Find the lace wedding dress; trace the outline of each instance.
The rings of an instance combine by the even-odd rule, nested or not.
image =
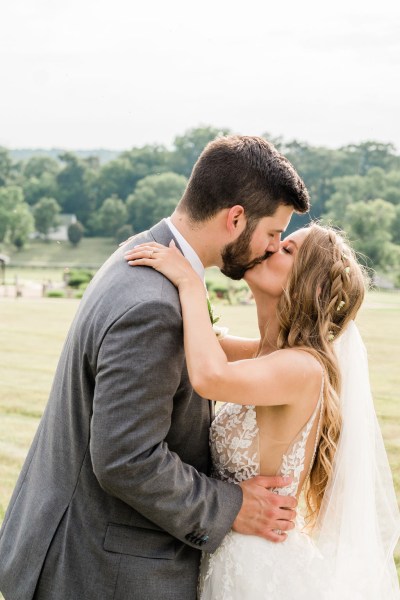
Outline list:
[[[243,535],[230,531],[214,554],[203,554],[199,582],[199,600],[400,600],[400,588],[393,556],[394,549],[400,536],[400,515],[390,467],[376,415],[369,381],[367,352],[355,323],[351,322],[345,331],[334,344],[341,376],[340,398],[342,426],[330,477],[312,536],[305,533],[300,507],[295,529],[291,530],[283,543],[273,543],[258,537]],[[236,484],[261,473],[273,473],[279,463],[278,474],[294,477],[289,487],[273,490],[278,494],[298,496],[312,466],[319,437],[323,404],[323,389],[312,415],[291,442],[284,446],[274,446],[265,434],[265,421],[263,421],[263,436],[260,440],[256,407],[224,404],[211,426],[210,441],[215,477]],[[269,457],[269,466],[260,460],[260,446],[264,457]],[[271,462],[271,451],[276,453]]]
[[[311,563],[317,558],[317,550],[309,536],[301,530],[305,524],[299,514],[294,531],[290,531],[285,542],[276,544],[258,537],[229,532],[215,553],[203,555],[199,583],[199,600],[302,600],[321,600],[321,582],[312,581],[312,575],[309,571]],[[260,474],[259,431],[255,406],[243,406],[228,403],[223,405],[211,426],[210,443],[215,477],[233,483],[238,483]],[[305,464],[308,459],[308,473],[311,468],[319,435],[322,407],[322,391],[313,414],[283,454],[278,474],[292,477],[293,481],[288,487],[272,490],[279,494],[297,496],[300,482],[305,480]],[[310,432],[314,433],[313,439],[309,440]]]

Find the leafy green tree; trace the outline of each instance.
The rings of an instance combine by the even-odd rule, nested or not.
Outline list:
[[[381,168],[375,167],[370,169],[365,176],[356,175],[337,178],[333,179],[333,194],[326,203],[326,216],[339,226],[344,226],[347,207],[356,202],[368,202],[377,198],[380,198],[393,204],[400,204],[400,177],[400,173],[394,172],[385,173]]]
[[[4,186],[0,188],[0,242],[4,241],[8,235],[11,227],[16,227],[17,216],[19,213],[19,207],[24,204],[24,198],[22,189],[17,186]]]
[[[118,230],[116,234],[115,239],[118,244],[120,244],[124,242],[131,237],[134,233],[132,226],[128,224],[126,224],[121,227]]]
[[[139,180],[149,175],[162,173],[168,170],[168,164],[169,152],[162,146],[156,146],[148,145],[141,147],[132,149],[124,152],[115,159],[102,166],[98,174],[97,184],[97,201],[96,205],[100,206],[105,199],[114,195],[125,201],[128,196],[134,189]]]
[[[116,231],[126,223],[128,216],[128,210],[123,201],[115,196],[112,196],[104,201],[100,209],[94,214],[89,222],[90,227],[97,233],[109,236],[115,236]]]
[[[7,149],[3,147],[0,147],[0,186],[4,186],[8,183],[12,168],[12,162],[11,158]]]
[[[69,241],[73,246],[77,246],[81,240],[83,236],[84,232],[84,228],[82,224],[78,221],[75,222],[70,224],[67,231]]]
[[[346,155],[348,164],[352,169],[355,174],[366,175],[371,168],[378,167],[386,171],[400,168],[400,157],[396,154],[395,147],[390,143],[383,143],[370,140],[357,144],[347,145],[341,149]]]
[[[400,246],[400,205],[395,206],[395,217],[392,223],[391,231],[392,235],[393,242],[398,245]]]
[[[52,158],[48,156],[31,156],[23,165],[23,174],[26,179],[35,178],[40,179],[43,174],[47,173],[56,176],[60,170],[60,166],[58,162]]]
[[[114,195],[125,200],[134,187],[139,178],[131,162],[128,158],[120,157],[104,165],[99,172],[97,186],[98,184],[98,202],[102,203],[105,199]]]
[[[325,208],[327,212],[324,216],[325,217],[332,220],[338,227],[343,227],[345,223],[345,216],[348,205],[349,206],[354,202],[365,202],[365,183],[363,177],[357,175],[355,176],[347,176],[333,179],[334,192],[326,203]]]
[[[52,173],[45,172],[39,176],[33,176],[23,181],[23,186],[24,196],[27,203],[32,206],[38,202],[43,197],[56,197],[58,191],[56,178]]]
[[[114,195],[125,201],[127,197],[134,189],[139,180],[151,174],[158,174],[168,171],[168,166],[169,152],[162,146],[156,146],[148,145],[141,147],[132,149],[124,152],[117,158],[109,162],[102,166],[98,174],[97,187],[97,206],[100,206],[105,199]]]
[[[396,217],[396,209],[392,204],[381,199],[377,199],[367,202],[359,201],[348,206],[345,213],[345,219],[346,225],[345,229],[353,243],[356,250],[367,256],[370,260],[374,268],[380,267],[385,270],[396,263],[398,259],[397,253],[393,254],[393,249],[394,245],[391,233],[391,228]]]
[[[25,201],[32,206],[38,202],[43,197],[57,197],[58,193],[56,177],[60,169],[59,163],[50,156],[33,156],[24,163],[20,162],[21,168],[21,172],[19,178],[24,191]]]
[[[398,170],[387,172],[385,179],[385,184],[384,199],[393,204],[400,205],[400,167]]]
[[[57,176],[57,182],[58,188],[57,197],[64,213],[75,214],[80,222],[86,224],[94,207],[94,197],[90,189],[93,182],[92,172],[92,165],[87,161],[79,159],[77,156],[70,152],[66,152],[58,157],[63,161],[64,165],[62,169]]]
[[[119,158],[122,160],[128,160],[131,166],[132,186],[128,191],[130,194],[139,180],[149,175],[158,174],[166,172],[169,170],[169,165],[170,153],[164,146],[154,145],[144,145],[146,146],[131,149],[122,153]],[[126,199],[127,195],[122,195],[121,193],[120,197]]]
[[[17,249],[22,249],[29,239],[29,235],[34,231],[34,219],[30,207],[24,202],[22,202],[17,204],[12,212],[9,224],[9,238],[11,243],[15,245]]]
[[[58,215],[62,209],[54,198],[49,198],[45,197],[40,199],[38,203],[33,208],[33,212],[36,230],[47,238],[50,230],[58,225]]]
[[[398,196],[400,188],[398,180],[400,169],[400,157],[396,154],[393,145],[370,141],[355,145],[351,145],[336,149],[330,149],[322,147],[316,147],[296,140],[288,141],[265,134],[262,136],[270,141],[290,160],[305,182],[310,192],[312,203],[310,215],[314,218],[327,213],[333,218],[343,217],[344,207],[355,201],[364,201],[380,197],[393,203],[398,203]],[[299,217],[292,219],[291,227],[307,220],[307,216]]]
[[[219,129],[209,126],[203,126],[186,131],[184,135],[175,137],[173,151],[170,158],[170,170],[176,173],[189,177],[197,159],[207,144],[211,141],[220,136],[227,135],[231,132],[227,129]]]
[[[133,194],[128,197],[127,206],[129,213],[129,220],[135,231],[140,231],[146,229],[173,212],[186,187],[187,182],[186,177],[170,172],[158,175],[151,175],[140,180],[137,185]]]
[[[332,182],[334,178],[352,174],[346,162],[344,153],[338,150],[333,150],[321,147],[314,147],[304,143],[294,141],[284,145],[281,150],[283,153],[293,165],[302,177],[310,193],[312,199],[311,216],[318,219],[325,210],[325,203],[333,192],[333,187]]]

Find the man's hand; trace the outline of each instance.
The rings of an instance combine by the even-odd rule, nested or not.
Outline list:
[[[259,536],[273,542],[282,542],[288,537],[285,532],[294,528],[294,520],[296,516],[295,509],[297,505],[297,500],[291,496],[284,496],[271,492],[269,488],[286,487],[292,480],[281,477],[272,477],[258,476],[245,481],[240,484],[243,494],[243,504],[233,524],[232,529],[239,533]]]

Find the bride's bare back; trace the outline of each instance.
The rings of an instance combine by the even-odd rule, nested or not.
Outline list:
[[[210,440],[214,474],[220,479],[237,483],[258,475],[282,475],[294,479],[289,486],[276,491],[281,494],[297,496],[311,467],[319,437],[320,423],[322,411],[322,382],[318,395],[310,402],[293,405],[266,406],[240,405],[227,403],[223,405],[211,426]]]

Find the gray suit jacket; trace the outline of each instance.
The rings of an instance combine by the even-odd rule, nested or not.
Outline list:
[[[210,423],[210,403],[198,397],[190,385],[185,364],[179,298],[175,287],[159,273],[146,267],[129,267],[123,258],[124,251],[138,242],[155,240],[167,245],[173,237],[164,221],[113,254],[96,275],[85,295],[69,333],[57,369],[49,400],[13,495],[0,534],[0,588],[6,600],[154,600],[190,600],[195,598],[200,549],[212,552],[217,548],[239,511],[242,501],[241,487],[209,478],[208,430]]]

